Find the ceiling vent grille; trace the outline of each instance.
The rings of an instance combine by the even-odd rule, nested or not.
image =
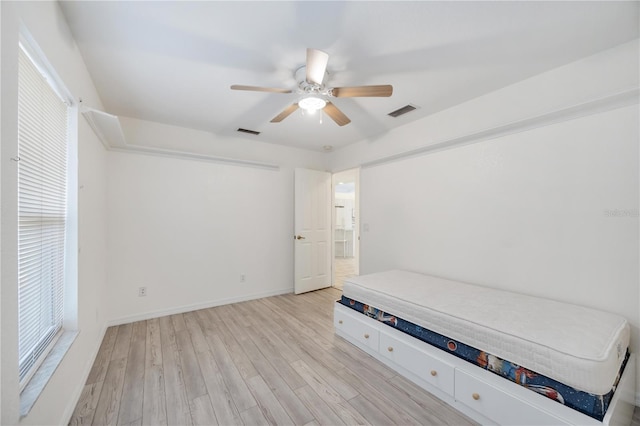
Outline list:
[[[396,110],[389,113],[387,114],[390,116],[396,118],[407,113],[417,109],[415,106],[411,105],[407,105],[405,106],[400,108]]]
[[[260,132],[252,130],[242,128],[238,128],[237,130],[238,132],[250,134],[255,135],[259,135],[260,133]]]

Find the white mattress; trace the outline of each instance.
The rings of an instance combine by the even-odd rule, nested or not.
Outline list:
[[[629,344],[630,328],[627,320],[619,316],[579,306],[459,282],[401,270],[385,272],[349,278],[345,281],[343,291],[344,296],[364,303],[453,339],[487,352],[580,390],[603,396],[611,390]]]

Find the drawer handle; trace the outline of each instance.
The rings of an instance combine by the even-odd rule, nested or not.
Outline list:
[[[435,370],[431,370],[430,372],[431,376],[435,376],[434,377],[437,375],[437,371]]]
[[[368,333],[367,335],[365,332],[364,337],[366,339],[368,339],[370,337]]]
[[[394,351],[393,350],[393,347],[389,346],[387,350],[390,352]]]
[[[338,322],[339,324],[343,324],[343,320],[339,320]]]
[[[480,399],[480,395],[478,393],[474,393],[473,392],[472,397],[474,400],[478,400]]]

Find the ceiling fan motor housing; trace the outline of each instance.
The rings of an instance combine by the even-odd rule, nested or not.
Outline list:
[[[300,94],[311,94],[328,95],[324,82],[328,76],[328,72],[326,70],[325,72],[322,84],[317,84],[306,80],[306,66],[303,65],[295,71],[294,76],[297,82],[298,92]]]

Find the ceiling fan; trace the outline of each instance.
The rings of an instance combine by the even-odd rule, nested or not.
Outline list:
[[[297,84],[295,92],[301,95],[301,99],[286,108],[270,121],[274,123],[279,123],[299,108],[310,112],[322,110],[341,127],[352,121],[327,98],[366,97],[388,97],[392,95],[393,89],[392,85],[379,85],[344,87],[327,87],[323,82],[328,74],[326,70],[329,56],[326,52],[308,47],[306,65],[297,69],[294,74]],[[294,90],[241,85],[232,85],[231,90],[240,90],[287,94]]]

